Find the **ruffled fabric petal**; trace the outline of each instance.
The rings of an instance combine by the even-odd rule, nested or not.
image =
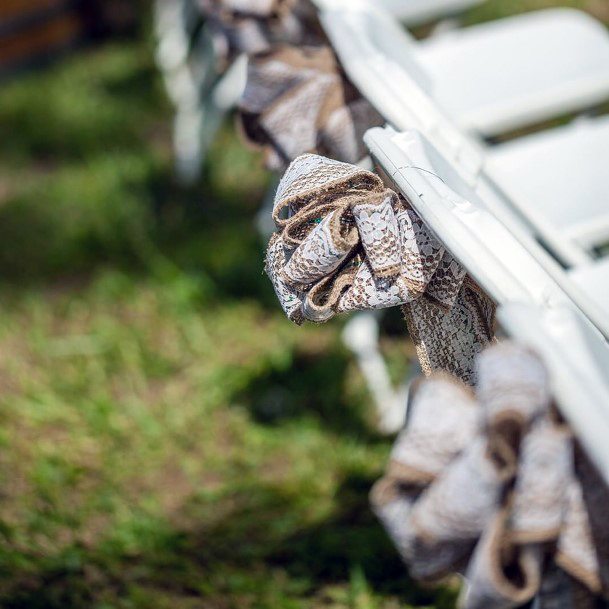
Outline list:
[[[609,524],[607,516],[609,489],[552,407],[548,374],[539,356],[516,344],[507,342],[487,348],[478,359],[475,398],[470,388],[450,377],[433,375],[416,388],[407,425],[396,440],[385,475],[371,491],[371,503],[413,577],[426,581],[459,572],[466,577],[460,600],[460,609],[515,609],[536,598],[537,606],[544,609],[593,609],[600,598],[609,599],[607,583]]]
[[[493,339],[494,304],[467,276],[465,271],[435,238],[402,196],[386,188],[379,176],[357,166],[312,154],[304,154],[289,165],[278,186],[273,207],[273,216],[277,229],[267,260],[267,269],[283,307],[291,319],[301,324],[302,320],[324,322],[339,313],[386,308],[405,305],[405,316],[426,372],[445,369],[471,385],[475,378],[474,356]],[[277,251],[277,234],[285,249]],[[300,299],[299,312],[294,299]]]

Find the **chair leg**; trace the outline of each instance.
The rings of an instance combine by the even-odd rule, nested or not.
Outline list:
[[[275,193],[279,184],[280,176],[276,174],[273,174],[271,182],[265,194],[260,208],[255,217],[255,226],[260,236],[266,241],[270,238],[271,234],[275,231],[276,227],[272,217],[272,213],[274,202]]]
[[[460,19],[457,17],[450,17],[443,19],[436,24],[435,24],[430,33],[429,38],[433,38],[435,36],[440,36],[448,32],[454,31],[460,27],[461,23]]]
[[[376,407],[379,431],[386,434],[394,434],[404,425],[406,414],[408,385],[404,384],[397,387],[393,386],[390,379],[387,365],[379,349],[379,328],[378,315],[374,312],[366,311],[355,314],[345,326],[342,337],[345,344],[354,354],[364,377]]]

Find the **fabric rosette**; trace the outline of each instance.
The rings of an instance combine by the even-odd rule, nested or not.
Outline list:
[[[269,51],[279,44],[303,45],[308,44],[320,44],[324,37],[313,6],[307,0],[198,0],[199,6],[212,32],[217,55],[220,59],[220,70],[227,66],[230,61],[240,54],[252,55]]]
[[[429,582],[456,572],[466,575],[466,582],[460,603],[463,609],[506,609],[519,607],[536,597],[541,609],[592,609],[600,595],[609,591],[609,521],[606,517],[609,491],[552,406],[547,373],[536,354],[509,342],[488,348],[479,358],[477,386],[475,392],[449,375],[438,374],[420,383],[411,401],[408,423],[396,441],[385,476],[374,486],[371,496],[373,507],[415,578]]]
[[[266,269],[286,315],[298,325],[304,321],[325,322],[338,313],[400,306],[404,306],[407,321],[426,371],[439,368],[453,372],[467,382],[473,382],[475,375],[473,363],[475,354],[492,339],[493,304],[473,282],[462,267],[430,232],[404,198],[384,186],[379,176],[356,166],[310,154],[299,157],[291,164],[280,182],[274,202],[273,217],[278,229],[271,239],[267,252]]]
[[[383,124],[382,118],[346,78],[329,46],[307,46],[297,47],[283,45],[249,58],[247,83],[239,107],[242,130],[249,143],[263,150],[267,168],[284,171],[290,162],[303,153],[314,152],[345,162],[356,163],[367,155],[363,140],[366,129]]]
[[[366,129],[383,124],[382,118],[348,80],[325,37],[314,6],[306,0],[198,0],[211,32],[219,63],[217,70],[221,73],[238,54],[248,55],[248,67],[245,88],[239,107],[242,131],[248,143],[265,151],[265,161],[268,169],[284,171],[291,160],[306,152],[317,152],[342,161],[356,163],[367,154],[362,140]]]

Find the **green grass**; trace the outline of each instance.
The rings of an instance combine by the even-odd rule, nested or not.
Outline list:
[[[375,435],[367,396],[357,369],[339,342],[340,321],[321,327],[294,328],[282,317],[262,268],[263,250],[252,223],[268,181],[259,159],[240,145],[229,125],[222,132],[198,187],[184,191],[172,179],[168,105],[152,61],[150,43],[144,39],[85,51],[45,72],[31,74],[0,88],[0,562],[0,606],[4,608],[110,609],[117,608],[293,609],[302,607],[393,609],[399,606],[453,608],[454,589],[423,590],[411,582],[367,504],[368,489],[381,472],[391,444]],[[475,21],[541,5],[544,0],[494,1],[471,13]],[[400,376],[408,347],[399,336],[387,342]]]
[[[223,131],[201,184],[188,192],[178,188],[171,177],[170,116],[146,41],[103,46],[4,87],[0,98],[0,252],[0,489],[0,606],[9,608],[212,607],[396,607],[399,599],[429,605],[436,596],[413,587],[367,506],[368,488],[381,471],[389,446],[374,434],[361,380],[338,339],[338,326],[295,328],[280,314],[268,280],[262,275],[263,251],[252,222],[268,182],[259,159],[243,149],[229,126]],[[393,351],[406,349],[396,341]]]

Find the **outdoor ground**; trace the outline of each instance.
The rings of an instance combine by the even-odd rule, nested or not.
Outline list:
[[[49,69],[0,86],[0,604],[2,608],[103,609],[287,609],[308,607],[367,609],[409,607],[453,608],[455,589],[425,590],[412,584],[368,507],[367,493],[384,466],[391,443],[375,435],[367,394],[357,369],[339,341],[340,320],[321,327],[294,328],[282,316],[263,271],[263,246],[251,224],[268,181],[258,158],[242,148],[228,124],[217,143],[199,188],[181,191],[172,180],[168,106],[151,55],[151,43],[145,31],[139,41],[117,42],[81,52]],[[554,3],[542,0],[492,0],[466,17],[468,23]],[[408,344],[395,338],[386,342],[397,376],[403,374]],[[571,1],[609,22],[608,0]]]

